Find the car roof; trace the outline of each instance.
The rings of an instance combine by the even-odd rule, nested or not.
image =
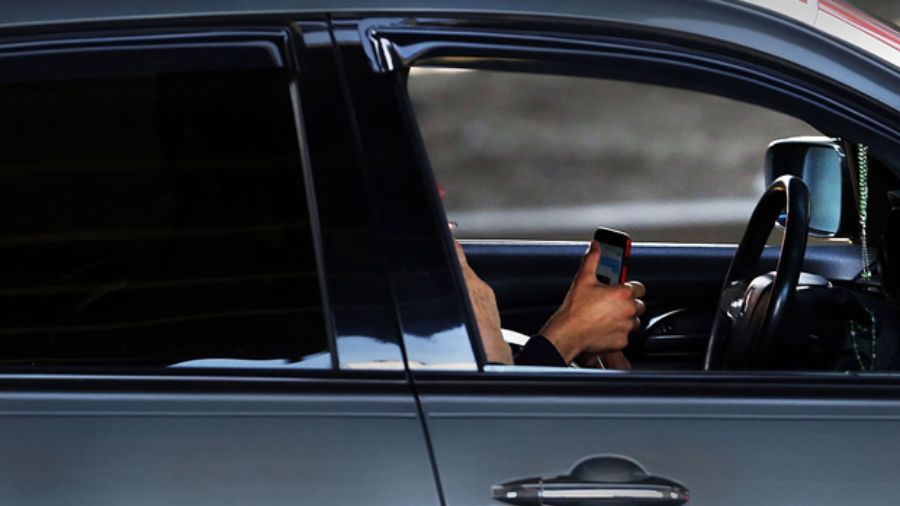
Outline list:
[[[175,2],[164,0],[33,0],[26,1],[0,0],[0,27],[13,27],[137,19],[280,13],[326,12],[451,12],[484,13],[591,18],[599,20],[613,19],[651,25],[661,25],[683,16],[696,17],[696,13],[705,11],[705,18],[711,22],[722,21],[722,16],[747,15],[747,7],[766,9],[798,21],[821,32],[856,46],[900,67],[900,34],[894,29],[841,0],[559,0],[552,2],[541,0],[221,0],[183,0]]]
[[[840,0],[742,0],[747,3],[754,4],[800,21],[807,25],[859,48],[891,63],[900,68],[900,33],[894,28],[852,5]]]
[[[749,48],[830,76],[854,74],[864,65],[868,74],[874,62],[880,83],[877,89],[859,90],[897,109],[896,92],[884,90],[894,88],[900,71],[900,45],[897,31],[839,0],[556,0],[550,3],[543,0],[157,0],[0,0],[0,31],[40,28],[64,29],[98,23],[151,22],[155,20],[276,15],[333,14],[339,16],[353,14],[473,14],[495,14],[505,16],[534,16],[568,21],[611,22],[670,32],[679,32]],[[847,82],[857,89],[854,78],[846,77]]]

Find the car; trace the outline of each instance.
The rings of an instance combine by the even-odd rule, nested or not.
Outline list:
[[[890,27],[837,0],[678,0],[399,2],[391,0],[130,1],[38,1],[6,5],[0,14],[0,299],[0,446],[2,503],[36,505],[383,504],[467,506],[493,504],[876,504],[889,502],[900,493],[900,350],[900,270],[900,36]],[[740,245],[635,242],[629,260],[629,277],[647,284],[645,322],[629,339],[630,371],[487,364],[447,221],[454,216],[439,197],[435,154],[407,88],[416,68],[515,72],[645,84],[721,97],[795,117],[820,132],[816,137],[782,139],[750,149],[767,158],[769,187],[761,190]],[[495,290],[504,326],[534,335],[564,297],[593,229],[574,241],[461,239],[470,264]],[[764,246],[779,217],[786,227],[782,246]],[[654,166],[647,182],[683,168]],[[762,167],[750,167],[748,179],[763,178]],[[699,184],[709,168],[683,179]],[[809,234],[832,238],[807,244]],[[555,212],[542,208],[534,222]]]

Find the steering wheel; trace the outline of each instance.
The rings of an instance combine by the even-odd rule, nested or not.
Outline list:
[[[801,271],[807,242],[809,223],[809,192],[804,182],[795,176],[782,176],[774,181],[765,191],[755,208],[727,273],[719,301],[705,357],[704,370],[735,369],[762,369],[777,366],[776,353],[782,341]],[[775,272],[753,277],[769,235],[783,208],[786,213],[785,229]]]

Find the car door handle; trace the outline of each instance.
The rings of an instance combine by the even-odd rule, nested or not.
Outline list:
[[[636,504],[645,505],[681,505],[689,500],[689,491],[682,484],[669,479],[651,475],[644,467],[631,458],[615,455],[599,455],[584,459],[577,463],[568,474],[519,479],[492,486],[492,496],[495,500],[519,506],[591,506]]]
[[[688,499],[686,490],[674,486],[658,485],[646,485],[638,487],[615,485],[590,485],[575,483],[568,484],[558,483],[551,485],[538,480],[538,482],[501,485],[493,487],[492,494],[495,500],[519,506],[545,505],[564,506],[582,506],[612,504],[670,505],[674,506],[684,504]]]

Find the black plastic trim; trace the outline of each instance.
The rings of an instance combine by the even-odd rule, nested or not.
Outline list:
[[[0,83],[138,75],[143,73],[283,68],[290,65],[289,36],[284,28],[257,28],[246,32],[234,30],[220,31],[211,30],[182,33],[165,33],[125,36],[118,34],[72,34],[69,39],[41,41],[10,41],[0,46]]]
[[[323,278],[326,284],[332,329],[338,350],[343,350],[355,338],[364,337],[380,344],[363,361],[397,361],[398,369],[403,367],[401,335],[393,301],[393,292],[383,256],[378,253],[382,241],[374,212],[366,167],[347,86],[342,56],[335,46],[333,34],[326,19],[299,22],[293,26],[303,37],[296,37],[303,46],[300,63],[299,80],[310,174],[316,195]]]
[[[407,350],[411,351],[410,340],[463,339],[467,323],[461,291],[455,279],[448,245],[443,234],[447,228],[438,211],[438,196],[431,177],[422,167],[413,141],[412,124],[405,103],[406,97],[396,74],[372,74],[362,50],[356,23],[337,23],[333,25],[335,39],[339,47],[355,119],[355,126],[364,158],[365,178],[372,204],[369,212],[375,219],[378,226],[381,252],[389,274],[396,309]],[[466,346],[438,349],[419,346],[417,357],[410,353],[409,361],[430,365],[452,363],[477,365],[472,345],[468,341]]]
[[[482,370],[487,361],[486,354],[476,321],[465,283],[463,272],[455,251],[454,238],[449,228],[442,225],[449,222],[438,191],[438,182],[434,175],[420,129],[408,94],[406,90],[406,75],[398,75],[397,89],[398,101],[402,106],[408,129],[412,138],[412,145],[420,167],[427,168],[423,172],[428,196],[435,205],[432,207],[435,219],[439,224],[440,238],[445,245],[445,252],[451,275],[455,278],[458,295],[463,302],[462,309],[466,320],[465,325],[478,369]]]
[[[303,98],[300,88],[300,84],[295,71],[291,84],[291,93],[294,117],[296,126],[302,164],[301,168],[309,215],[319,282],[320,292],[324,316],[327,342],[331,358],[332,369],[338,369],[340,364],[337,347],[335,340],[335,326],[328,287],[325,278],[325,257],[322,234],[322,228],[319,215],[309,144],[307,140],[307,130],[303,112]],[[300,55],[306,50],[302,43],[302,33],[293,33],[290,54],[292,58],[293,68],[300,70]],[[324,21],[310,26],[327,30]],[[294,25],[295,30],[301,30],[300,26]]]

